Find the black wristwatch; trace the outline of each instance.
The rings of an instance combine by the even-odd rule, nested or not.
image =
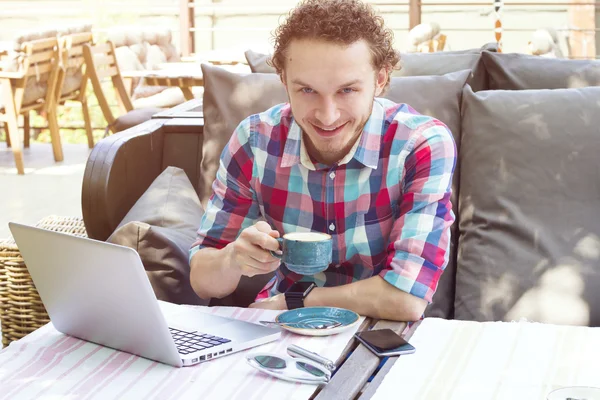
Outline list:
[[[285,298],[288,310],[304,307],[304,300],[316,285],[314,282],[295,282],[285,293]]]

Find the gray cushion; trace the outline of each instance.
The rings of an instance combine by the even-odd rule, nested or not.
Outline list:
[[[196,232],[203,214],[203,209],[196,193],[183,170],[175,167],[168,167],[159,175],[126,215],[117,228],[107,241],[133,248],[139,253],[155,293],[158,299],[181,304],[207,305],[208,301],[199,298],[192,289],[189,278],[190,272],[188,259],[189,249],[196,237]]]
[[[238,74],[226,71],[225,69],[207,64],[201,64],[204,82],[204,90],[203,101],[205,125],[200,179],[198,186],[202,204],[206,206],[208,199],[212,193],[212,184],[215,179],[221,153],[236,127],[244,119],[250,115],[264,111],[273,106],[287,101],[287,94],[277,74]]]
[[[276,69],[267,63],[270,57],[270,55],[255,52],[251,50],[247,50],[244,54],[250,68],[253,73],[275,73]]]
[[[445,123],[453,133],[458,145],[460,141],[460,105],[463,88],[470,75],[470,70],[463,70],[444,75],[400,77],[392,77],[390,88],[383,96],[397,103],[407,103],[422,114],[432,116]]]
[[[492,89],[517,90],[530,89],[551,89],[572,88],[592,86],[600,86],[600,61],[557,59],[519,54],[511,54],[483,52],[481,59],[488,76],[487,88]]]
[[[442,75],[453,72],[464,70],[471,70],[475,68],[480,57],[480,53],[460,53],[454,54],[447,52],[436,52],[432,53],[401,53],[401,62],[402,69],[393,72],[393,76],[419,76]]]
[[[205,206],[212,192],[211,187],[217,172],[220,154],[237,125],[247,116],[264,111],[274,105],[287,101],[287,95],[278,75],[257,73],[244,75],[231,73],[221,68],[208,65],[202,65],[205,88],[204,97],[204,111],[205,121],[203,150],[199,184],[202,202]],[[463,87],[471,72],[466,70],[441,76],[393,77],[390,87],[385,97],[397,102],[405,102],[423,114],[432,115],[448,125],[454,135],[457,145],[460,143],[460,101]],[[454,244],[452,244],[450,262],[441,280],[433,303],[427,310],[427,316],[451,317],[453,312],[455,267]],[[456,210],[457,181],[455,179],[453,201]]]
[[[459,155],[461,167],[459,203],[460,207],[460,229],[455,311],[456,319],[478,320],[517,320],[523,317],[540,322],[600,326],[600,179],[600,134],[600,88],[508,91],[485,91],[474,93],[467,86],[463,95],[462,141]]]
[[[401,54],[401,69],[393,72],[392,76],[423,76],[442,75],[458,71],[467,70],[471,70],[472,73],[467,82],[473,87],[475,91],[486,89],[486,81],[485,70],[478,67],[480,56],[480,49],[475,49],[464,52],[445,52],[423,53],[405,53]]]

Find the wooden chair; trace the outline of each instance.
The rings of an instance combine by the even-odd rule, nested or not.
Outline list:
[[[83,52],[86,65],[86,74],[92,84],[94,91],[103,114],[108,124],[107,128],[107,132],[116,133],[129,128],[150,119],[155,114],[163,110],[159,108],[154,108],[134,109],[132,102],[125,85],[118,66],[113,42],[107,41],[108,42],[91,45],[92,44],[84,44],[83,48]],[[106,78],[110,78],[113,87],[116,93],[119,104],[126,113],[116,118],[111,109],[104,90],[102,86],[102,81]]]
[[[86,92],[88,77],[85,68],[85,61],[83,53],[84,45],[93,43],[93,36],[91,32],[84,32],[62,36],[59,40],[59,45],[62,55],[62,64],[57,77],[57,89],[55,90],[56,100],[56,105],[64,105],[66,101],[73,101],[81,103],[82,112],[84,120],[84,124],[89,148],[93,148],[94,142],[90,115],[87,101]]]
[[[24,115],[24,146],[29,148],[29,112],[34,110],[41,114],[46,114],[51,136],[54,157],[55,161],[63,161],[63,154],[58,125],[54,92],[60,63],[57,37],[24,42],[16,60],[15,68],[0,70],[0,105],[0,122],[4,122],[4,128],[7,135],[7,145],[12,147],[18,174],[24,174],[24,167],[23,156],[18,133],[18,115]]]

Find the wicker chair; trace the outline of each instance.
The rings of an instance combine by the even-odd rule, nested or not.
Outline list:
[[[6,346],[11,342],[23,337],[49,322],[49,318],[38,293],[32,281],[31,277],[14,241],[10,239],[0,241],[0,322],[2,329],[2,347]],[[83,219],[75,217],[63,217],[49,216],[38,222],[36,226],[41,228],[83,237],[87,237]]]

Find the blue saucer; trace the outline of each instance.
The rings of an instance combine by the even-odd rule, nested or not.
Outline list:
[[[350,310],[332,307],[307,307],[286,311],[280,314],[275,319],[276,322],[294,323],[294,326],[280,326],[284,329],[300,334],[314,336],[325,336],[339,333],[355,325],[360,320],[360,316],[356,313]],[[325,325],[334,324],[338,323],[342,324],[333,328],[323,329],[317,329],[314,327]]]

